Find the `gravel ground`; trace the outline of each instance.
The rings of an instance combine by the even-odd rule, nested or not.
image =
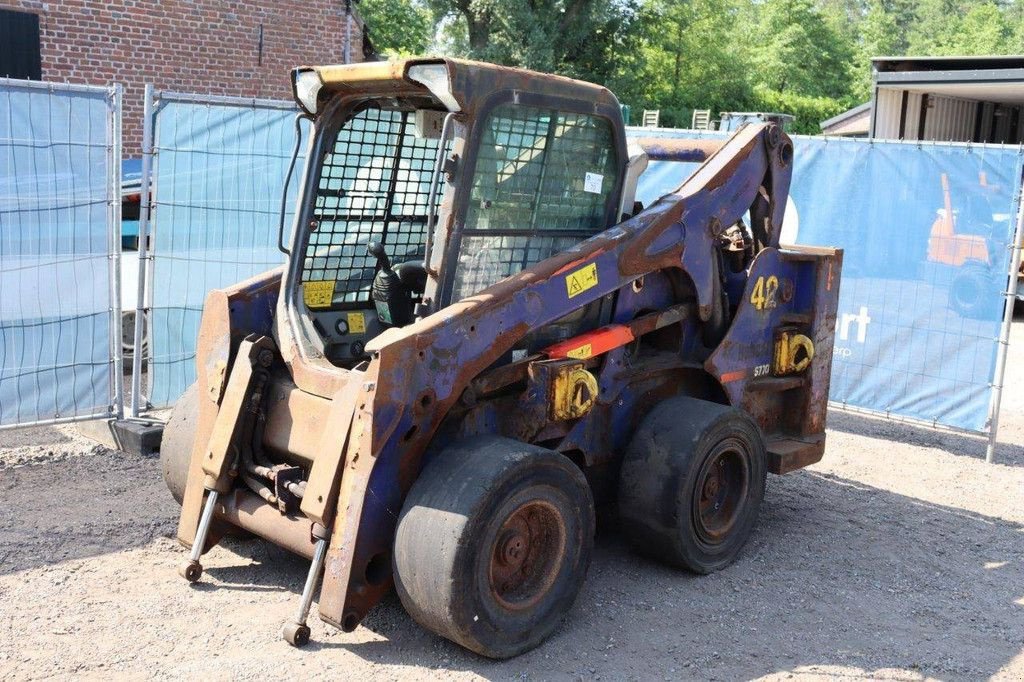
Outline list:
[[[1024,342],[1012,346],[997,465],[984,464],[984,441],[832,412],[826,459],[806,471],[771,479],[758,529],[735,565],[712,576],[695,577],[634,557],[615,528],[602,529],[588,580],[564,627],[537,650],[507,662],[486,661],[416,627],[393,596],[376,608],[357,631],[345,635],[312,618],[313,644],[299,652],[279,640],[279,627],[293,612],[305,573],[306,563],[256,541],[228,541],[208,554],[203,582],[191,588],[175,574],[184,552],[172,538],[178,510],[161,482],[157,460],[131,457],[96,446],[68,426],[4,433],[0,444],[0,679],[87,677],[253,679],[273,677],[572,679],[1024,679]],[[1024,321],[1017,321],[1013,340],[1024,339]]]

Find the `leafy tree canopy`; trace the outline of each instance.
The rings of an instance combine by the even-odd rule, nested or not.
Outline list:
[[[875,56],[1024,54],[1024,0],[362,0],[359,6],[377,50],[389,56],[428,52],[461,56],[556,73],[608,85],[632,110],[660,109],[662,125],[688,126],[693,109],[779,111],[796,115],[797,132],[818,132],[818,122],[869,99],[871,79],[870,59]]]
[[[402,56],[423,54],[430,44],[434,28],[433,15],[426,6],[415,0],[362,0],[359,4],[358,9],[369,31],[369,36],[377,53],[383,56]]]

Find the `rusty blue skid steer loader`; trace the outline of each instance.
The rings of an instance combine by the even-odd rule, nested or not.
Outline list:
[[[753,530],[769,472],[783,474],[821,459],[842,253],[830,248],[782,247],[778,244],[793,162],[793,142],[773,123],[746,125],[726,141],[627,139],[617,99],[603,87],[555,76],[453,59],[412,60],[295,69],[294,99],[313,125],[297,208],[286,267],[207,295],[199,336],[195,383],[181,399],[165,432],[162,453],[165,480],[183,507],[177,537],[192,553],[179,572],[190,582],[202,578],[201,555],[231,532],[253,533],[312,561],[295,620],[284,625],[284,639],[299,647],[309,640],[307,617],[319,583],[319,617],[350,632],[393,585],[408,613],[424,627],[487,657],[506,658],[538,646],[569,611],[586,576],[595,534],[595,501],[614,501],[627,536],[641,553],[702,574],[731,563]],[[638,178],[650,159],[703,162],[684,184],[646,209],[633,201]]]

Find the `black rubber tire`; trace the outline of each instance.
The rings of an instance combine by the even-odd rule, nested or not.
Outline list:
[[[755,524],[764,494],[766,478],[766,454],[761,431],[748,415],[737,409],[689,397],[675,397],[662,402],[647,415],[635,433],[624,456],[619,485],[619,508],[623,531],[638,551],[655,559],[702,574],[722,569],[731,563],[749,538]],[[745,480],[731,499],[735,507],[725,528],[710,540],[698,508],[705,483],[704,466],[725,450],[734,479]]]
[[[170,418],[164,427],[160,450],[161,469],[165,483],[176,501],[181,504],[184,497],[199,411],[199,399],[198,384],[194,382],[176,402]]]
[[[397,592],[406,610],[422,626],[481,655],[498,659],[509,658],[534,648],[553,632],[573,605],[582,585],[591,559],[596,516],[591,492],[579,467],[559,453],[502,437],[486,436],[467,439],[442,451],[427,465],[411,489],[399,518],[392,561]],[[536,588],[535,595],[513,604],[513,596],[493,587],[495,559],[508,544],[507,523],[526,508],[555,509],[558,551],[551,551],[553,534],[528,534],[527,548],[545,546],[556,556],[535,571],[521,568],[528,590]]]
[[[966,266],[955,275],[950,284],[949,295],[949,306],[962,317],[973,319],[983,316],[984,311],[991,308],[991,300],[986,298],[994,291],[995,286],[990,275],[984,270],[975,266]]]

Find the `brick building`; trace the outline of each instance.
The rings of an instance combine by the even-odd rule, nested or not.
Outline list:
[[[289,69],[302,64],[363,61],[363,31],[353,0],[49,0],[0,0],[0,76],[100,85],[116,82],[124,86],[123,115],[124,155],[129,158],[141,154],[143,88],[147,82],[159,89],[196,93],[281,99],[290,97]]]

